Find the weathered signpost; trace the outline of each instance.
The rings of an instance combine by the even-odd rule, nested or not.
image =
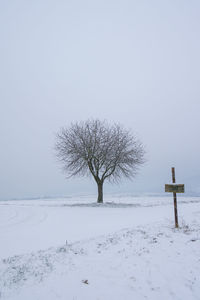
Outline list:
[[[173,193],[174,203],[174,207],[175,223],[175,227],[177,228],[179,227],[178,223],[178,219],[177,204],[177,200],[176,193],[184,193],[184,184],[176,184],[175,175],[175,169],[176,168],[172,167],[172,184],[165,184],[165,192],[171,192]]]

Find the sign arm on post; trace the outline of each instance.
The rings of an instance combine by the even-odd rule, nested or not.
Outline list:
[[[173,193],[174,205],[175,224],[176,229],[177,228],[179,227],[178,223],[178,219],[177,202],[177,198],[176,193],[185,193],[184,184],[176,184],[175,175],[175,169],[176,168],[172,167],[172,184],[165,184],[165,192],[171,192]]]

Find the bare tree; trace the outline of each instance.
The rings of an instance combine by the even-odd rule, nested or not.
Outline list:
[[[69,128],[62,128],[61,131],[57,134],[56,143],[56,150],[57,156],[63,166],[64,171],[70,176],[81,175],[92,175],[97,183],[98,189],[98,203],[103,203],[103,184],[106,179],[110,181],[118,181],[123,176],[130,178],[135,176],[140,165],[144,164],[144,149],[142,144],[132,135],[131,131],[124,129],[121,125],[117,124],[111,125],[105,121],[95,120],[86,120],[88,121],[72,123]]]

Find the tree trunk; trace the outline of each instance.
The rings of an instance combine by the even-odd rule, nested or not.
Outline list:
[[[98,196],[97,203],[103,203],[103,183],[102,182],[98,182],[97,184],[98,188]]]

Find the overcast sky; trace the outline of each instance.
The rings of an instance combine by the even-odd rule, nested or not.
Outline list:
[[[121,123],[126,127],[132,129],[146,146],[148,162],[142,167],[138,176],[133,182],[125,182],[116,186],[105,185],[105,192],[129,192],[133,193],[162,192],[164,183],[171,182],[171,167],[176,166],[177,183],[185,183],[187,191],[200,192],[200,139],[199,135],[200,123],[200,0],[170,0],[163,1],[117,0],[33,0],[0,0],[0,133],[1,137],[0,158],[0,199],[26,197],[33,197],[45,195],[69,195],[73,193],[92,193],[96,191],[96,187],[92,180],[79,179],[66,180],[54,156],[55,134],[61,126],[67,126],[73,121],[97,118]]]

